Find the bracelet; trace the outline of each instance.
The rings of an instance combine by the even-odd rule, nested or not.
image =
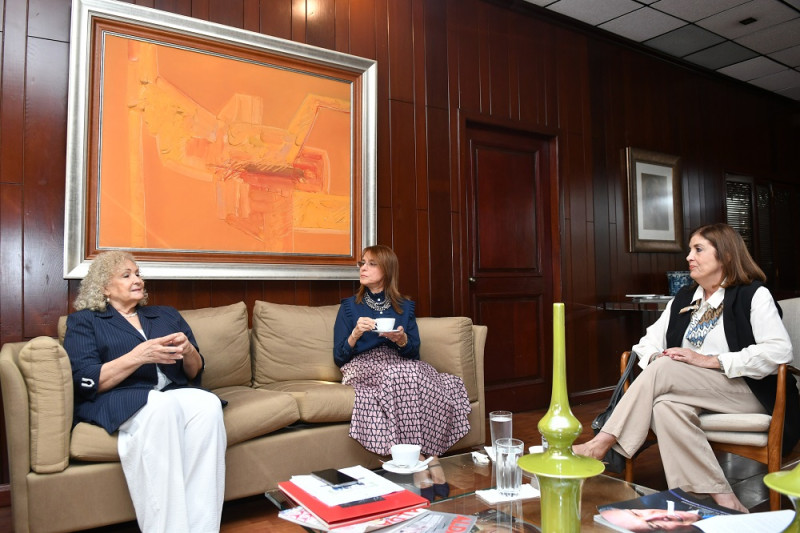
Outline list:
[[[397,346],[400,348],[404,348],[408,343],[408,339],[406,334],[406,337],[405,342],[401,343],[403,344],[397,343]]]

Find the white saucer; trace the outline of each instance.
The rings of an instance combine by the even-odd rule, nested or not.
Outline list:
[[[416,465],[409,467],[403,467],[396,465],[391,461],[384,462],[382,466],[383,469],[390,472],[400,474],[409,474],[423,471],[428,468],[428,464],[421,464],[424,462],[420,461]]]
[[[400,331],[399,329],[395,329],[391,330],[383,331],[375,329],[374,330],[370,330],[372,331],[379,334],[384,333],[396,333]]]

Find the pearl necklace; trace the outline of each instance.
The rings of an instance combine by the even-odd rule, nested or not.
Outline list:
[[[123,317],[128,318],[132,318],[138,315],[138,311],[134,311],[134,312],[129,314],[121,313],[120,313]]]

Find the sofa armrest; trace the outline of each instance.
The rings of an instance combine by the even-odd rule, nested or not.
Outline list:
[[[485,430],[485,422],[486,418],[485,405],[485,392],[484,381],[485,377],[484,368],[484,353],[488,331],[488,327],[484,325],[473,325],[472,329],[473,333],[474,361],[475,361],[478,392],[478,401],[480,413],[480,419],[483,423],[481,424],[480,437],[484,442],[486,437]]]
[[[16,363],[18,354],[26,343],[23,342],[5,343],[0,351],[0,389],[2,393],[11,486],[13,491],[12,504],[13,522],[17,531],[28,531],[28,498],[26,477],[30,471],[30,438],[29,409],[27,389],[23,376]]]

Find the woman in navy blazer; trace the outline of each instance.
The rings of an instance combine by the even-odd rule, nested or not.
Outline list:
[[[75,304],[76,312],[68,317],[64,346],[71,360],[75,395],[75,422],[87,422],[101,426],[110,434],[118,431],[118,450],[140,528],[146,532],[176,531],[209,532],[219,530],[224,490],[226,437],[220,401],[214,394],[199,388],[204,362],[190,327],[175,309],[162,306],[146,306],[147,294],[133,256],[127,252],[111,251],[97,255],[81,285]]]

